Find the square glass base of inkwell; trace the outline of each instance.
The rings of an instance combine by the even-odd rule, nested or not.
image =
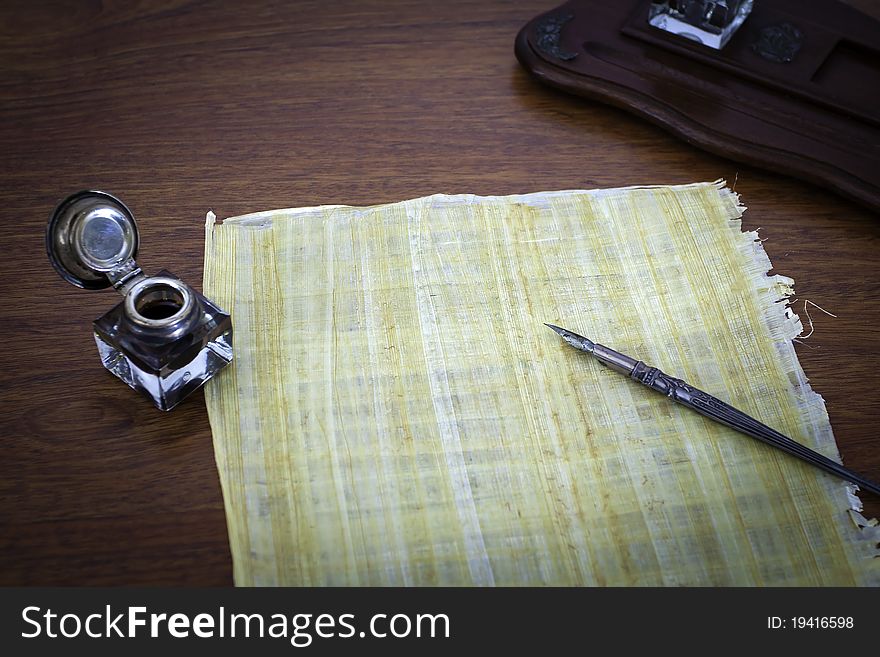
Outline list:
[[[208,299],[165,270],[157,275],[141,279],[128,290],[124,300],[94,322],[94,335],[103,366],[132,388],[146,394],[161,410],[169,410],[232,361],[232,326],[230,316]]]
[[[715,49],[723,48],[751,12],[754,0],[659,0],[651,3],[648,22],[653,26],[663,30],[689,39]]]

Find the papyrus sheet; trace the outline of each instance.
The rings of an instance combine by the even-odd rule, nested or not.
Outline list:
[[[857,503],[844,482],[674,404],[568,346],[542,322],[558,324],[679,376],[831,458],[839,458],[823,401],[808,385],[791,343],[803,326],[783,301],[791,292],[792,279],[765,274],[772,267],[755,233],[742,231],[737,197],[720,184],[543,193],[502,197],[438,195],[374,207],[322,206],[259,213],[207,224],[204,292],[233,315],[235,362],[205,388],[226,509],[236,585],[847,585],[880,582],[876,527],[858,528],[850,508]]]

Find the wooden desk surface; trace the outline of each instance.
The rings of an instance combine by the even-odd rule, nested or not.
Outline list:
[[[81,188],[98,188],[121,196],[139,219],[142,243],[138,260],[149,272],[167,268],[193,284],[201,281],[204,214],[211,208],[221,217],[274,208],[327,203],[372,204],[446,191],[487,194],[727,179],[743,195],[746,228],[759,228],[777,272],[795,277],[799,314],[806,298],[837,315],[836,319],[813,309],[814,333],[797,351],[814,388],[824,396],[845,464],[880,481],[880,396],[876,332],[880,322],[880,217],[819,188],[703,153],[620,111],[562,95],[532,81],[513,58],[514,35],[526,21],[554,5],[554,0],[270,2],[250,3],[171,0],[150,3],[34,2],[4,2],[0,12],[0,289],[3,305],[0,398],[0,584],[131,584],[228,585],[232,580],[222,502],[203,397],[199,392],[169,415],[159,412],[100,367],[89,324],[118,300],[112,291],[85,292],[62,282],[46,260],[43,234],[49,213],[59,199]],[[880,515],[880,500],[864,495],[867,512]],[[880,16],[880,2],[864,0],[857,5]]]

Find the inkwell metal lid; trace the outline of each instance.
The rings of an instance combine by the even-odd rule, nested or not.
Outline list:
[[[72,284],[85,289],[102,289],[112,285],[117,286],[125,279],[124,272],[132,266],[138,249],[138,230],[133,214],[120,200],[109,194],[98,191],[82,191],[68,197],[57,206],[48,224],[46,238],[47,253],[50,261],[61,276]]]

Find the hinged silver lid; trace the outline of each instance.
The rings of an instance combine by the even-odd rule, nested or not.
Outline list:
[[[134,261],[138,247],[138,229],[132,213],[120,200],[109,194],[98,191],[82,191],[68,197],[57,206],[48,224],[46,239],[48,257],[55,268],[64,279],[76,286],[88,289],[100,289],[115,285],[125,271],[136,267]]]

